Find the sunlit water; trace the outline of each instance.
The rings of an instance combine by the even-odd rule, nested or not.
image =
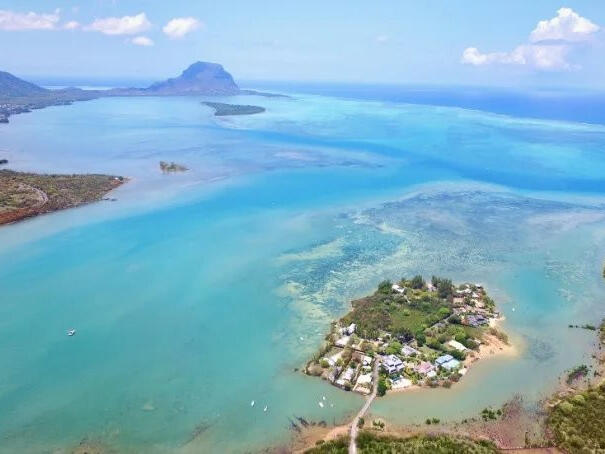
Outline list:
[[[85,439],[125,452],[247,452],[288,443],[292,436],[289,419],[299,416],[332,424],[343,422],[361,405],[361,398],[295,372],[318,346],[332,319],[346,312],[349,299],[371,291],[380,280],[421,272],[486,283],[506,317],[504,325],[520,352],[517,358],[488,360],[474,367],[459,386],[377,400],[372,412],[399,423],[418,422],[429,416],[450,419],[476,415],[484,406],[500,404],[517,392],[532,401],[543,397],[565,370],[589,359],[594,332],[567,329],[568,323],[598,323],[605,310],[601,266],[605,253],[605,153],[605,126],[518,118],[468,110],[296,94],[292,99],[241,97],[231,101],[266,106],[266,114],[218,119],[195,98],[104,99],[12,117],[10,125],[0,125],[0,157],[6,156],[14,169],[61,172],[101,172],[130,176],[131,182],[115,191],[118,202],[104,202],[0,228],[0,452],[42,452],[72,448]],[[161,175],[158,161],[171,159],[192,169],[184,174]],[[79,331],[73,338],[64,334],[72,326]]]

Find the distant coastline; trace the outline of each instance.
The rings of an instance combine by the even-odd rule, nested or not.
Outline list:
[[[47,175],[12,171],[4,169],[0,171],[0,225],[12,223],[42,214],[49,213],[102,200],[109,192],[126,182],[126,178],[118,176],[92,174],[82,175]]]
[[[0,123],[8,123],[11,115],[30,112],[33,110],[55,105],[68,105],[74,102],[90,100],[106,97],[186,96],[223,96],[246,95],[273,98],[280,97],[289,98],[285,95],[239,88],[229,73],[220,64],[204,62],[196,62],[183,71],[180,76],[155,83],[145,88],[117,88],[98,90],[85,90],[73,87],[53,90],[47,89],[18,78],[8,73],[0,71]],[[221,103],[212,103],[217,110],[217,115],[241,115],[263,112],[264,108],[257,106],[236,106],[231,110]]]

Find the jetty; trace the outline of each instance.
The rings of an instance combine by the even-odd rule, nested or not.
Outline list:
[[[358,434],[359,428],[359,423],[360,419],[364,416],[370,407],[377,394],[378,372],[379,374],[380,361],[378,360],[374,362],[373,375],[373,388],[371,394],[367,398],[364,404],[355,417],[352,422],[350,430],[350,441],[348,450],[349,454],[357,454],[356,438]]]

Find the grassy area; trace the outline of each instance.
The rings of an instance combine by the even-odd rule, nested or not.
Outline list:
[[[379,436],[367,431],[362,431],[357,438],[357,445],[359,454],[491,454],[499,452],[493,443],[486,441],[477,441],[466,438],[442,435],[436,436],[422,435],[406,438],[399,438],[388,436]],[[348,439],[342,438],[337,440],[323,443],[305,452],[308,454],[347,454]]]
[[[573,395],[558,403],[551,413],[548,419],[548,425],[554,436],[555,442],[559,447],[569,453],[579,453],[602,452],[605,448],[605,383],[597,388],[584,391]]]
[[[124,182],[124,178],[105,175],[46,175],[0,170],[0,224],[15,221],[27,217],[71,207],[99,200],[107,193]]]
[[[362,454],[385,454],[389,453],[412,454],[489,454],[499,452],[493,443],[486,441],[477,441],[465,438],[442,435],[434,436],[422,435],[406,438],[400,438],[384,436],[377,436],[369,432],[362,432],[357,439],[358,451]]]
[[[318,443],[316,447],[306,450],[305,454],[348,454],[349,437],[342,437],[337,439],[326,442],[322,440],[318,441]]]
[[[389,332],[396,336],[402,335],[413,336],[422,331],[452,314],[451,303],[447,298],[440,298],[436,292],[431,292],[421,289],[409,289],[407,295],[392,293],[390,284],[384,284],[372,295],[352,302],[353,310],[342,319],[341,323],[345,325],[355,322],[360,336],[367,338],[375,338],[382,332]]]

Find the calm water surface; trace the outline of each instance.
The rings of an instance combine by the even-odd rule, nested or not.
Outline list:
[[[50,452],[74,447],[84,439],[125,452],[247,452],[290,442],[289,418],[297,416],[333,424],[345,421],[361,404],[361,398],[295,372],[318,346],[332,319],[347,311],[348,300],[371,290],[381,280],[421,272],[486,283],[506,316],[505,326],[521,353],[516,358],[481,362],[454,388],[379,399],[372,412],[400,423],[421,421],[429,416],[450,419],[476,415],[486,405],[499,405],[517,392],[538,400],[566,369],[588,360],[594,333],[566,328],[569,323],[598,323],[603,314],[605,289],[599,274],[605,250],[605,125],[533,119],[461,109],[359,99],[349,92],[346,98],[300,94],[289,99],[241,97],[231,101],[266,106],[264,115],[218,119],[195,98],[101,99],[12,117],[10,125],[0,125],[0,153],[15,169],[61,172],[104,172],[130,176],[131,182],[115,191],[118,202],[96,204],[0,228],[0,443],[0,452]],[[192,169],[184,174],[160,175],[159,160],[174,160]],[[72,339],[64,334],[72,326],[79,331]],[[317,406],[324,395],[329,405]]]

